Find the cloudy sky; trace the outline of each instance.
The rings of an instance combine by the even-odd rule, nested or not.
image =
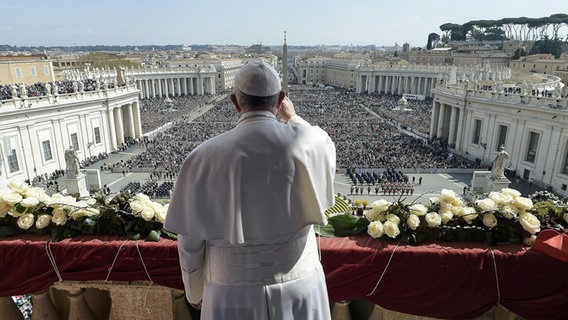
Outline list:
[[[266,45],[277,45],[283,43],[283,30],[287,31],[288,44],[293,45],[391,45],[407,42],[414,46],[425,46],[428,34],[432,32],[441,33],[439,26],[448,22],[461,24],[473,20],[497,20],[510,17],[545,17],[558,13],[568,13],[568,0],[479,0],[473,1],[451,0],[293,0],[270,1],[266,0],[33,0],[0,0],[0,44],[23,46],[123,45],[166,44],[227,44],[248,45],[259,43]],[[564,38],[568,32],[568,25],[559,32]]]

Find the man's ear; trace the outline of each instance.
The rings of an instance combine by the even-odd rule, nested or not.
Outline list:
[[[239,105],[238,101],[235,94],[233,92],[230,96],[230,99],[234,105],[238,113],[241,113],[241,109],[242,110],[240,106]]]
[[[280,91],[278,99],[278,102],[276,108],[277,113],[280,108],[282,103],[282,102],[286,96],[286,92],[284,91]]]

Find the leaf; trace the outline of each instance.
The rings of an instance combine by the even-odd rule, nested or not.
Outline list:
[[[336,237],[334,227],[330,224],[328,224],[324,226],[315,225],[314,228],[315,232],[319,235],[325,237],[329,237],[331,238]]]
[[[0,238],[9,237],[21,233],[22,231],[21,229],[15,226],[11,226],[7,225],[9,226],[0,226]]]
[[[161,233],[165,234],[168,237],[172,239],[176,239],[176,240],[178,239],[177,234],[166,230],[162,228],[161,231]]]
[[[369,223],[368,219],[350,215],[337,215],[328,219],[328,225],[326,225],[327,228],[323,227],[322,233],[331,233],[332,231],[329,226],[330,224],[333,230],[333,235],[337,237],[348,236],[355,235],[366,229]]]
[[[152,230],[148,235],[146,240],[157,242],[159,242],[160,238],[160,231],[158,230]]]

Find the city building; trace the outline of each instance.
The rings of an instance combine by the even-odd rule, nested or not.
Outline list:
[[[53,64],[45,55],[15,55],[10,56],[0,56],[0,85],[18,84],[22,83],[26,85],[29,85],[40,82],[50,82],[55,80]]]
[[[57,170],[66,169],[64,151],[72,145],[81,161],[100,154],[114,151],[129,138],[138,138],[142,136],[139,103],[139,91],[133,82],[122,86],[107,86],[106,82],[94,90],[84,91],[80,89],[72,93],[62,94],[52,94],[48,92],[40,96],[0,100],[0,172],[0,185],[6,185],[8,181],[31,181],[38,176],[45,174],[49,175]]]
[[[531,75],[521,74],[522,79],[511,78],[508,84],[489,82],[481,80],[469,81],[461,81],[454,84],[440,84],[433,89],[433,97],[432,120],[430,130],[430,138],[441,138],[447,141],[454,153],[472,160],[490,165],[502,145],[510,155],[506,166],[515,176],[568,197],[568,133],[566,125],[568,121],[568,97],[562,95],[562,85],[558,77],[537,74]]]

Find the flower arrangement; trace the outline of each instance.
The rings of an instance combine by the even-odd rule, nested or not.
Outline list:
[[[443,189],[438,197],[431,198],[428,205],[413,202],[407,203],[402,199],[392,202],[383,199],[372,202],[364,212],[364,216],[360,217],[349,214],[329,214],[328,225],[318,229],[319,233],[326,236],[343,236],[356,234],[365,231],[373,238],[386,238],[412,244],[418,244],[425,241],[486,241],[491,244],[503,242],[533,244],[540,229],[549,228],[564,232],[568,227],[568,205],[550,193],[540,192],[524,198],[517,190],[506,188],[498,192],[492,192],[477,200],[467,201],[456,195],[454,191]]]
[[[144,237],[148,240],[158,241],[162,233],[172,237],[176,235],[166,232],[163,228],[168,206],[150,200],[148,196],[141,193],[133,196],[127,193],[120,193],[109,201],[103,195],[94,198],[80,199],[70,196],[57,193],[50,196],[41,188],[31,187],[24,183],[10,182],[6,188],[0,189],[0,238],[20,234],[50,234],[54,241],[84,234],[103,235],[125,235],[132,239],[139,239]]]

